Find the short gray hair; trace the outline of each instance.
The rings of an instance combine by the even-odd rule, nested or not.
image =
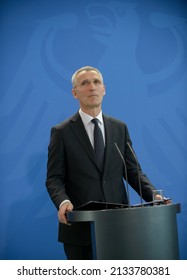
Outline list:
[[[76,82],[76,78],[78,74],[84,71],[88,71],[86,72],[92,71],[96,71],[100,76],[103,83],[103,77],[101,73],[97,68],[90,66],[85,66],[83,67],[82,67],[75,72],[72,76],[71,82],[72,82],[73,87],[75,87]]]

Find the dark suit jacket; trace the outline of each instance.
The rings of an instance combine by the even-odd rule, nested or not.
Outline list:
[[[52,128],[51,133],[51,137],[48,152],[47,179],[46,184],[49,194],[57,209],[63,200],[68,199],[71,201],[75,208],[92,200],[97,201],[104,201],[116,203],[127,203],[127,197],[124,185],[124,165],[114,143],[116,142],[125,159],[127,167],[128,177],[129,184],[139,193],[139,187],[136,162],[126,142],[131,142],[126,124],[113,118],[103,115],[105,127],[106,144],[104,168],[103,173],[98,167],[93,149],[79,114],[77,113],[67,120]],[[89,223],[82,223],[77,225],[73,224],[70,226],[59,224],[59,241],[71,244],[85,244],[90,242],[89,227]],[[139,166],[143,198],[147,201],[152,200],[152,185]]]

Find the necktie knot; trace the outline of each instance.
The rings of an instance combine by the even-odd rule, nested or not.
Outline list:
[[[98,120],[99,119],[95,118],[91,120],[93,121],[92,122],[96,125],[98,125]]]

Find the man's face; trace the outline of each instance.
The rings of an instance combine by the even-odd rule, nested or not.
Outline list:
[[[84,110],[88,110],[92,108],[101,107],[102,100],[105,93],[105,87],[102,80],[100,76],[96,71],[92,70],[93,71],[85,71],[81,72],[77,75],[75,87],[72,90],[72,91],[74,98],[78,99],[80,103],[80,107]]]

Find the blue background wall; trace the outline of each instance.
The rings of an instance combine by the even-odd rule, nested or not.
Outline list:
[[[0,199],[0,259],[65,259],[62,247],[57,241],[57,215],[56,210],[49,198],[45,186],[46,164],[50,130],[52,126],[68,117],[78,109],[77,101],[71,96],[71,75],[76,69],[85,65],[97,66],[103,73],[107,89],[103,107],[103,111],[124,121],[128,124],[134,147],[143,169],[156,187],[164,190],[166,196],[172,197],[174,203],[181,202],[182,212],[177,216],[181,259],[187,259],[187,145],[187,136],[186,132],[187,118],[187,5],[181,0],[104,1],[84,0],[79,1],[41,0],[5,0],[1,1],[0,18],[1,23],[0,28],[0,80],[0,120],[1,124],[0,145],[1,190]],[[140,198],[131,190],[131,203],[138,203]]]

